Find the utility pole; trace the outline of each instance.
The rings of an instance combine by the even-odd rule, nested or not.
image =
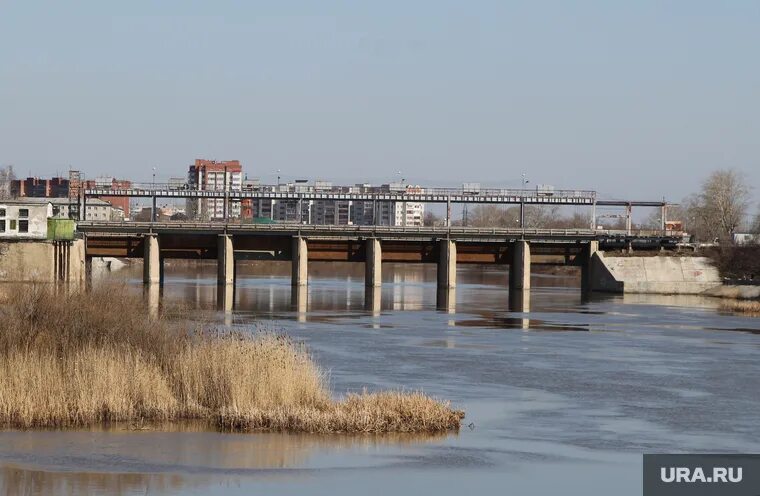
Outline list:
[[[223,220],[227,223],[228,215],[229,196],[228,179],[228,167],[225,162],[224,168],[223,185],[224,190],[223,211]]]
[[[529,181],[526,177],[526,173],[522,173],[522,189],[520,193],[521,202],[520,205],[520,226],[524,231],[525,211],[525,202],[524,198],[525,194],[526,186]]]
[[[152,176],[152,199],[151,218],[151,222],[156,222],[157,218],[156,205],[156,191],[155,193],[156,185],[155,179],[156,177],[156,169],[155,165],[152,169],[153,173]]]

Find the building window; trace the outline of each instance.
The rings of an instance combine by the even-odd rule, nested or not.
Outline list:
[[[6,230],[6,222],[3,218],[1,221],[0,219],[0,232],[5,232]]]
[[[0,217],[5,217],[6,215],[6,209],[4,208],[0,208]]]
[[[22,218],[28,218],[29,216],[29,209],[27,208],[20,208],[19,211],[19,217]]]
[[[11,219],[13,220],[10,220],[10,231],[15,231],[17,227],[16,226],[17,222],[15,219]]]
[[[19,220],[18,225],[18,229],[19,233],[28,233],[29,231],[29,221],[27,220]]]

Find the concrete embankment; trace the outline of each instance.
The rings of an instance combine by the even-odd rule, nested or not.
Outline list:
[[[612,257],[598,252],[593,255],[590,264],[592,290],[597,291],[619,293],[674,294],[703,294],[707,291],[721,286],[721,278],[718,271],[707,257],[675,257],[671,256],[651,257]]]
[[[83,240],[63,241],[39,241],[26,240],[22,241],[9,241],[0,243],[0,282],[50,282],[63,281],[71,283],[83,283],[85,279],[85,248]]]

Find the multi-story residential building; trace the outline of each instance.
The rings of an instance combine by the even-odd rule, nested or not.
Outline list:
[[[319,225],[379,225],[402,226],[422,226],[424,218],[424,204],[419,202],[397,202],[366,200],[270,200],[253,200],[250,204],[252,218],[266,218],[281,222],[296,222]],[[303,193],[315,191],[341,193],[423,193],[422,188],[399,183],[383,185],[379,187],[362,184],[350,187],[336,187],[329,183],[318,181],[313,186],[302,183],[283,185],[278,187],[280,191]],[[302,205],[299,214],[298,204]]]
[[[219,161],[200,159],[196,159],[194,164],[189,167],[187,184],[189,189],[222,191],[226,190],[237,191],[242,190],[242,166],[238,160],[226,161]],[[225,212],[225,200],[221,198],[200,199],[189,198],[186,203],[186,210],[189,218],[205,220],[219,220],[227,218],[236,218],[241,216],[241,204],[239,200],[228,200],[227,212]]]

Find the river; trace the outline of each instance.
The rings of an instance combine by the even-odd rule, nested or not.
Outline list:
[[[188,424],[147,431],[102,428],[72,431],[0,431],[0,495],[87,494],[173,495],[178,494],[457,494],[641,494],[642,452],[757,452],[760,447],[760,393],[760,319],[720,313],[717,300],[695,297],[637,296],[580,296],[577,276],[534,276],[530,312],[509,312],[506,271],[493,267],[460,267],[455,299],[441,310],[436,304],[435,266],[385,264],[379,306],[365,306],[362,265],[312,264],[306,304],[293,305],[288,264],[239,264],[234,311],[213,313],[222,324],[282,331],[308,344],[318,362],[328,370],[335,395],[366,389],[419,389],[449,401],[467,412],[461,432],[437,436],[345,436],[219,433]],[[213,311],[216,299],[215,266],[167,266],[163,299]],[[107,277],[124,277],[137,292],[141,286],[138,266]]]

